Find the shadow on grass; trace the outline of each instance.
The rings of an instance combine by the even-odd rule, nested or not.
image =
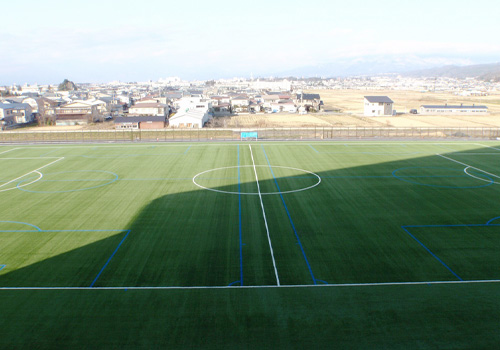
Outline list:
[[[494,206],[484,204],[496,202],[495,169],[478,169],[489,164],[475,165],[480,154],[492,153],[490,149],[480,149],[420,157],[417,153],[402,147],[393,157],[404,158],[389,162],[383,148],[361,152],[356,147],[346,148],[333,152],[326,146],[318,145],[310,149],[310,155],[323,162],[352,161],[356,157],[369,164],[354,167],[311,173],[291,168],[272,166],[265,147],[255,147],[255,161],[259,166],[232,167],[210,172],[198,177],[197,181],[218,192],[199,190],[161,196],[150,203],[135,217],[129,228],[131,233],[126,239],[124,231],[59,254],[53,252],[43,255],[48,243],[41,240],[39,246],[33,246],[28,254],[40,254],[40,261],[13,271],[9,261],[0,261],[5,267],[0,276],[0,286],[115,287],[161,287],[290,285],[446,281],[461,279],[493,279],[497,277],[462,265],[467,264],[446,250],[465,251],[468,238],[451,244],[442,241],[432,242],[425,232],[416,238],[401,228],[406,225],[430,225],[481,224],[498,215]],[[237,150],[242,164],[253,162],[247,149]],[[450,258],[447,262],[438,258],[443,254]],[[378,164],[371,157],[386,160]],[[258,188],[255,179],[255,171],[259,177]],[[11,259],[25,260],[22,255]],[[310,187],[307,191],[292,192]],[[259,191],[264,194],[260,203]],[[468,174],[463,172],[468,164]]]
[[[169,290],[0,290],[0,345],[6,348],[221,348],[494,348],[500,340],[498,318],[500,303],[498,284],[455,285],[389,285],[373,287],[350,287]],[[481,180],[463,176],[464,165],[435,156],[429,156],[320,172],[321,185],[308,191],[263,197],[278,271],[283,284],[311,284],[320,279],[333,283],[398,281],[439,279],[454,280],[453,276],[402,229],[402,225],[441,225],[485,223],[497,215],[497,186],[480,187],[491,182],[487,176],[478,174]],[[243,196],[195,190],[190,192],[162,196],[145,206],[129,226],[131,232],[97,281],[98,286],[160,286],[227,285],[238,280],[243,285],[276,284],[259,196]],[[98,272],[124,236],[120,233],[0,276],[0,284],[37,282],[37,276],[54,275],[67,263],[80,261]],[[275,174],[280,188],[293,187],[307,178]],[[276,189],[274,178],[261,169],[261,191]],[[70,269],[63,274],[69,283],[88,284],[91,278],[71,278],[79,273]],[[357,155],[318,154],[322,162],[334,165],[338,158]],[[446,156],[465,163],[473,162],[474,158],[457,153]],[[240,186],[251,192],[256,182],[242,180]],[[216,189],[233,192],[238,181]],[[457,249],[463,253],[466,248],[443,245],[440,252]],[[297,240],[298,235],[312,272],[312,276]],[[256,161],[265,164],[261,153]],[[50,279],[38,283],[52,283]]]

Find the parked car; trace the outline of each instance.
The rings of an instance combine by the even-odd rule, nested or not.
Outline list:
[[[412,114],[418,114],[418,113],[417,109],[410,109],[409,113]]]

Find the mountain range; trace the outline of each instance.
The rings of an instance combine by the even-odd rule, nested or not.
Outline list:
[[[490,62],[496,59],[491,57],[485,58],[466,59],[458,57],[445,57],[429,56],[407,55],[378,55],[376,56],[367,56],[352,58],[335,59],[327,63],[306,66],[282,72],[278,75],[285,76],[308,77],[337,77],[360,76],[371,76],[389,74],[399,74],[404,76],[417,77],[443,77],[462,78],[473,77],[485,80],[495,80],[500,81],[500,63],[485,64],[476,62]]]

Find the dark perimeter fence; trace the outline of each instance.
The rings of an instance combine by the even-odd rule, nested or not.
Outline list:
[[[478,139],[495,139],[500,138],[500,128],[444,128],[440,127],[402,128],[379,127],[375,128],[351,127],[342,127],[318,128],[276,128],[232,129],[215,129],[211,128],[199,129],[175,129],[139,130],[114,130],[42,131],[0,131],[0,143],[74,143],[97,142],[117,142],[184,141],[228,141],[255,140],[255,138],[242,138],[242,133],[252,134],[256,131],[258,140],[272,141],[277,140],[340,140],[415,139],[447,139],[451,140]]]

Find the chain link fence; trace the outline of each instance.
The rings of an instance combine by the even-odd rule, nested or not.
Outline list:
[[[375,128],[353,127],[333,127],[329,128],[285,128],[221,129],[210,128],[198,129],[176,129],[140,130],[105,130],[53,131],[0,131],[0,143],[69,143],[102,142],[141,142],[160,141],[164,142],[181,141],[190,142],[203,141],[242,141],[242,132],[257,132],[259,140],[269,141],[280,140],[369,140],[412,139],[416,140],[423,139],[446,139],[453,140],[476,139],[495,139],[500,138],[500,128],[403,128],[379,127]]]

